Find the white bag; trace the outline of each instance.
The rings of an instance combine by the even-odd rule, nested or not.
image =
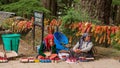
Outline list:
[[[67,53],[58,53],[59,58],[62,60],[67,60],[65,59],[69,58],[69,54]]]

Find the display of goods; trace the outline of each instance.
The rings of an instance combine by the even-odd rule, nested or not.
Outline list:
[[[75,58],[69,58],[65,61],[68,63],[77,63],[77,59]]]
[[[4,57],[0,57],[0,63],[4,63],[8,62],[8,59]]]
[[[34,57],[28,57],[29,62],[33,63],[35,59]]]
[[[86,58],[86,60],[90,61],[94,61],[94,58],[92,57],[90,58]]]
[[[29,61],[29,59],[27,58],[20,58],[20,62],[23,63],[28,63]]]
[[[51,63],[51,60],[46,58],[47,59],[40,59],[40,62],[43,63]]]
[[[38,59],[33,60],[36,62],[34,63],[39,63],[41,61]]]
[[[56,26],[58,22],[56,21],[58,20],[54,19],[50,22],[50,26]]]
[[[2,24],[2,28],[6,30],[10,30],[11,32],[18,33],[27,31],[27,30],[32,28],[34,20],[34,18],[31,18],[31,20],[23,19],[25,20],[17,20],[14,18],[9,18],[5,20],[4,20]]]
[[[88,62],[88,60],[84,57],[79,57],[80,62]]]
[[[44,21],[44,26],[45,26],[49,25],[49,21],[51,20],[45,18]]]
[[[57,57],[53,59],[51,59],[52,64],[53,63],[57,63],[61,60],[59,59],[61,58]]]
[[[71,29],[71,31],[74,30],[76,31],[76,36],[78,37],[82,35],[84,33],[92,33],[92,34],[95,39],[94,41],[99,43],[100,44],[107,42],[107,44],[111,44],[113,42],[111,40],[115,39],[112,37],[119,36],[120,34],[118,34],[120,29],[119,30],[120,27],[118,26],[111,26],[107,25],[109,26],[105,25],[104,26],[102,25],[97,25],[93,24],[90,22],[81,22],[77,23],[75,22],[69,25],[69,29]],[[117,39],[120,39],[119,37],[116,37],[117,41],[119,40]]]

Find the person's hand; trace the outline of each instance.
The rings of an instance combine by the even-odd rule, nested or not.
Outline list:
[[[45,58],[49,58],[49,56],[45,56]]]
[[[44,53],[46,56],[50,56],[51,54],[51,52],[46,52],[48,51],[44,52]]]
[[[79,49],[74,50],[75,53],[81,53],[81,50]]]

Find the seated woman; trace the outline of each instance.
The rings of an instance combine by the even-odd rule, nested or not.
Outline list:
[[[43,44],[40,46],[38,59],[44,58],[48,58],[52,59],[56,57],[57,57],[56,50],[56,45],[54,43],[54,36],[52,34],[48,34],[44,39],[44,44]]]
[[[84,33],[80,39],[74,47],[73,46],[73,51],[74,57],[79,58],[81,56],[87,57],[88,56],[92,56],[90,57],[94,56],[91,54],[91,50],[93,46],[93,43],[91,42],[91,38],[90,34],[86,33]]]

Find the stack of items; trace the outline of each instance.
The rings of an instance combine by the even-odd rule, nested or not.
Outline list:
[[[89,58],[83,57],[79,57],[80,62],[84,62],[93,61],[95,59],[93,57]]]
[[[35,59],[33,57],[30,57],[26,58],[20,58],[20,62],[23,63],[31,63],[35,62]]]
[[[80,62],[88,62],[88,60],[84,57],[79,57]]]
[[[38,59],[33,60],[36,62],[34,63],[39,63],[41,61]]]
[[[92,58],[86,58],[86,60],[90,61],[94,61],[94,57],[90,57]]]
[[[47,58],[41,58],[39,55],[39,59],[41,63],[52,63],[50,62],[55,63],[59,63],[57,62],[61,59],[60,58],[52,56]]]
[[[60,60],[61,59],[57,57],[53,59],[51,59],[52,63],[58,63]]]
[[[44,58],[46,59],[40,59],[40,62],[43,63],[51,63],[51,60],[48,58]]]
[[[4,63],[8,62],[7,58],[3,57],[0,57],[0,63]]]
[[[68,63],[77,63],[77,59],[75,58],[69,58],[65,61]]]

